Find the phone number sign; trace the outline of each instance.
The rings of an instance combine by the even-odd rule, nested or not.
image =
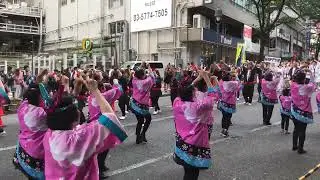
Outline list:
[[[148,30],[171,27],[172,23],[172,0],[138,0],[133,3],[131,3],[131,32],[145,31]]]

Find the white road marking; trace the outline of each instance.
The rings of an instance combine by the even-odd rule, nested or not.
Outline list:
[[[169,154],[166,154],[157,158],[150,159],[136,164],[131,165],[131,166],[126,167],[113,171],[107,173],[106,175],[110,177],[111,176],[117,175],[123,173],[130,171],[134,169],[136,169],[140,167],[148,165],[156,162],[170,157],[172,156],[172,153],[167,153]]]
[[[113,176],[127,172],[144,166],[155,163],[162,160],[166,159],[172,156],[173,154],[172,152],[163,155],[157,158],[148,159],[148,160],[138,163],[122,168],[121,168],[117,170],[111,171],[107,173],[105,174],[110,177]],[[211,145],[222,142],[226,141],[227,140],[231,138],[223,138],[225,139],[220,139],[215,141],[211,141],[210,144]]]
[[[11,150],[16,148],[16,146],[8,146],[10,147],[0,148],[0,152],[3,151]]]
[[[250,133],[251,133],[263,130],[269,128],[274,127],[272,126],[277,126],[281,124],[281,121],[277,121],[279,122],[274,123],[270,126],[264,126],[256,128],[251,130]]]

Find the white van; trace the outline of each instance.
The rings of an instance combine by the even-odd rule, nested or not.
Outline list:
[[[158,61],[144,61],[148,64],[150,64],[150,67],[153,69],[157,69],[160,73],[161,77],[164,78],[164,68],[165,70],[163,63],[164,62]],[[119,68],[123,69],[127,69],[128,65],[132,71],[135,67],[139,67],[142,63],[142,61],[128,61],[126,62]]]

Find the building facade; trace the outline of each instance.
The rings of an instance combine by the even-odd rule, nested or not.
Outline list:
[[[32,60],[32,55],[39,54],[37,53],[41,51],[43,34],[45,33],[45,29],[43,24],[43,20],[44,16],[42,9],[38,3],[28,1],[19,1],[3,1],[0,5],[0,67],[0,71],[7,71],[8,66],[15,68],[20,66],[29,65]]]
[[[158,24],[153,26],[162,28],[153,28],[133,30],[132,25],[139,16],[131,11],[133,0],[62,0],[53,1],[44,0],[44,7],[46,11],[46,34],[43,46],[44,51],[55,57],[63,66],[79,64],[90,61],[96,64],[118,65],[128,60],[142,60],[163,61],[165,65],[169,63],[185,65],[189,62],[201,63],[218,61],[223,59],[232,64],[235,60],[237,45],[245,43],[247,59],[252,60],[257,60],[260,47],[255,28],[259,26],[255,14],[255,7],[247,0],[172,0],[168,3],[172,6],[169,13],[171,16],[169,26],[162,27]],[[276,28],[271,35],[270,46],[266,48],[265,55],[277,57],[287,57],[297,54],[302,54],[305,45],[303,41],[305,36],[301,30],[304,24],[297,23],[290,25],[282,25]],[[93,41],[93,50],[89,52],[82,50],[82,41],[85,37]],[[160,0],[151,0],[144,2],[145,8],[160,2]],[[217,8],[222,11],[221,20],[217,23],[216,12]],[[249,40],[244,40],[244,32],[249,26]],[[141,18],[146,19],[151,13],[147,12]]]

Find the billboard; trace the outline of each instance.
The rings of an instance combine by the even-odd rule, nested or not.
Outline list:
[[[131,3],[131,32],[145,31],[148,30],[163,28],[171,27],[172,23],[172,0],[137,0]]]

